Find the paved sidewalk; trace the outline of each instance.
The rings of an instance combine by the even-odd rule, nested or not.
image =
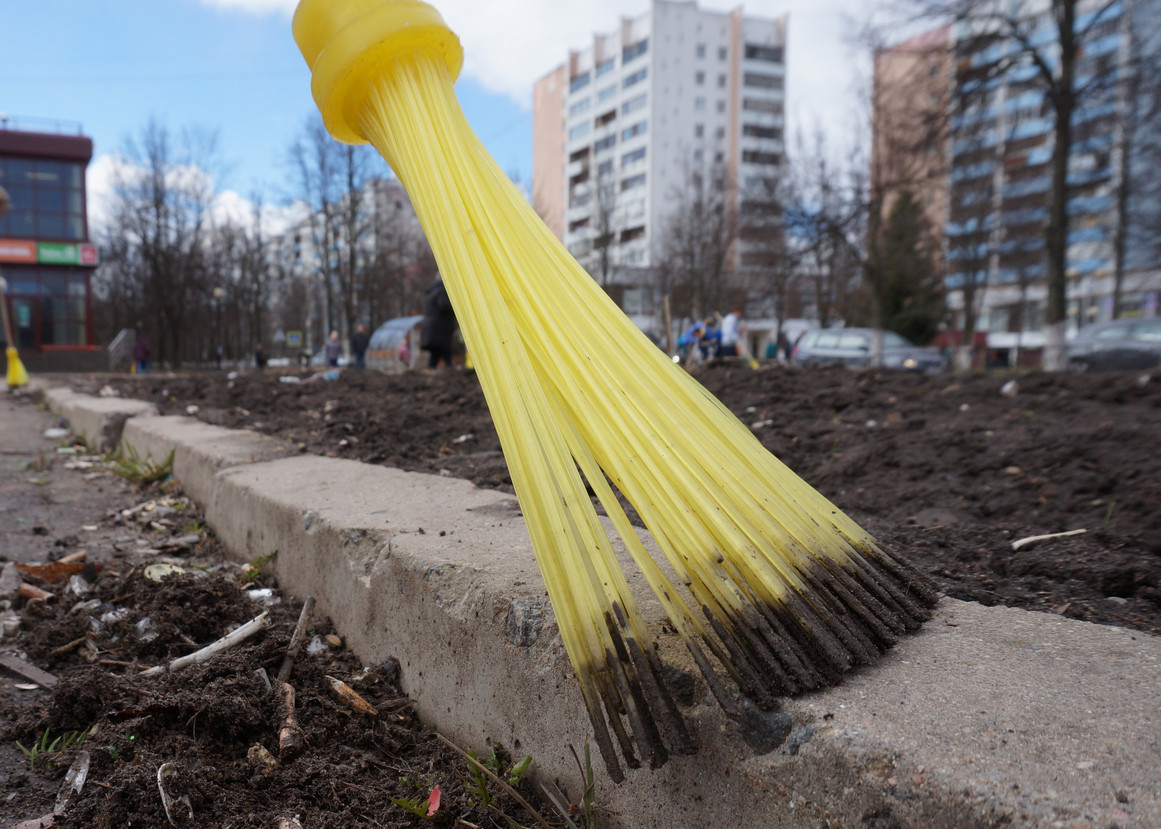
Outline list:
[[[131,497],[122,481],[109,473],[93,473],[91,479],[76,471],[63,468],[70,456],[57,454],[62,438],[46,438],[43,431],[59,425],[59,418],[38,404],[33,395],[4,392],[0,394],[0,557],[20,561],[43,560],[56,541],[70,535],[83,534],[82,526],[93,524],[110,509],[123,508]]]

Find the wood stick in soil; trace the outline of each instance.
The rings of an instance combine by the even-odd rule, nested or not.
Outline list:
[[[279,683],[287,682],[295,664],[298,653],[303,643],[309,618],[315,604],[314,596],[306,596],[300,615],[288,646],[287,651],[277,677]]]
[[[251,636],[267,628],[271,623],[269,612],[265,611],[258,616],[206,647],[189,655],[176,659],[164,666],[158,666],[144,671],[140,676],[152,676],[176,671],[194,664],[203,664],[223,652],[241,643]]]
[[[281,723],[279,734],[279,758],[284,761],[292,759],[300,754],[304,746],[304,734],[298,723],[295,711],[295,689],[288,683],[283,682],[278,684],[277,691],[280,705],[279,712]]]

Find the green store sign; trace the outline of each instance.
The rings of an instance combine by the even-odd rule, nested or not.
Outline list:
[[[86,244],[66,243],[37,242],[37,260],[40,264],[61,265],[96,265],[96,250],[94,246]]]

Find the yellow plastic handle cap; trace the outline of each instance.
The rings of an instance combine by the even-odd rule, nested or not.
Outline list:
[[[368,143],[358,127],[358,114],[370,84],[386,70],[392,61],[418,55],[445,62],[453,82],[462,68],[463,54],[458,38],[448,27],[436,9],[420,0],[302,0],[297,7],[292,24],[294,38],[312,73],[312,94],[328,130],[335,139],[350,144]]]

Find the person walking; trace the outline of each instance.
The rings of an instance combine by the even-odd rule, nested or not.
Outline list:
[[[324,347],[324,353],[326,361],[329,366],[336,367],[339,365],[339,359],[342,354],[342,345],[337,331],[332,331]]]
[[[138,322],[138,334],[133,351],[136,370],[139,374],[149,373],[151,365],[150,362],[151,354],[148,341],[142,329],[142,325]]]
[[[441,278],[437,278],[426,290],[424,313],[420,329],[420,349],[429,352],[428,367],[434,369],[442,363],[447,366],[451,366],[453,339],[457,324],[453,308]]]
[[[721,336],[717,357],[737,357],[739,353],[739,345],[741,334],[740,321],[743,313],[739,305],[735,305],[727,315],[723,318],[721,328]]]
[[[367,332],[365,325],[359,324],[350,339],[350,350],[356,367],[360,369],[366,369],[365,357],[370,341],[370,337]]]
[[[258,343],[255,348],[255,363],[258,370],[261,371],[265,369],[268,361],[268,355],[261,343]]]

